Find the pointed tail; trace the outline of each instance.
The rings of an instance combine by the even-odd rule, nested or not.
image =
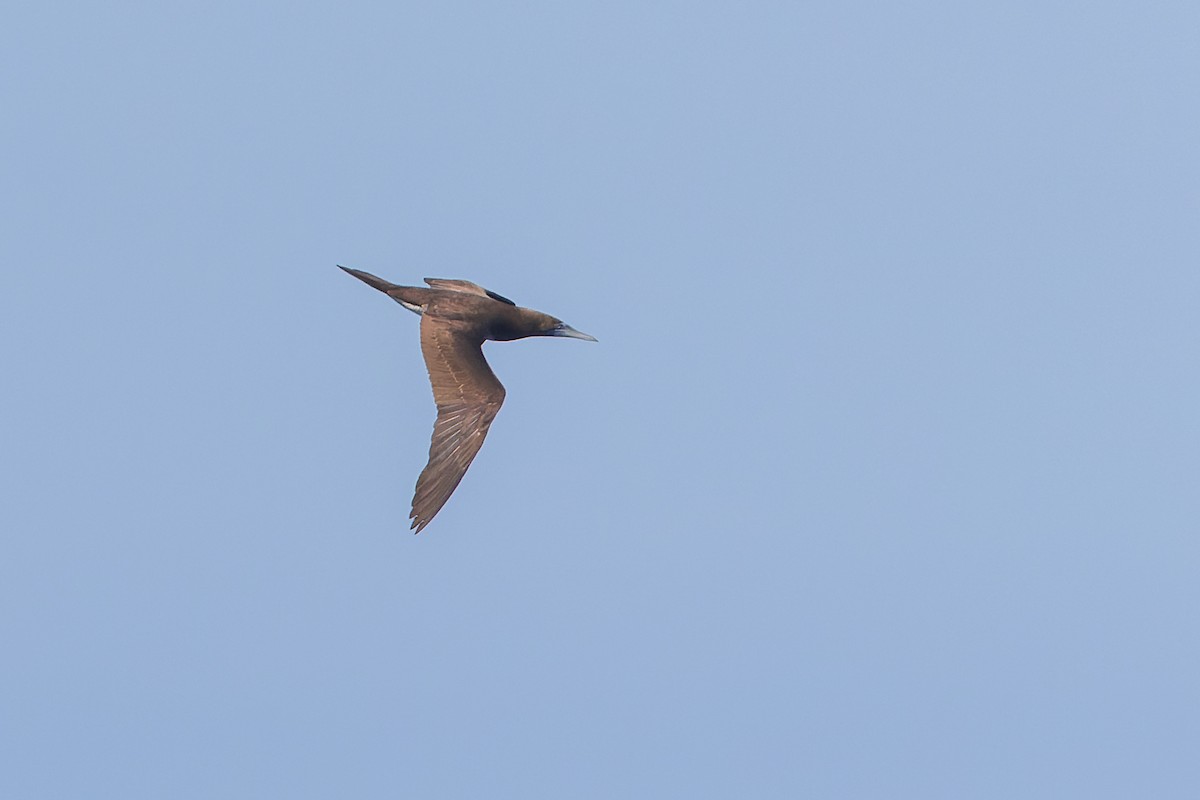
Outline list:
[[[361,270],[353,269],[337,265],[341,269],[351,275],[359,279],[378,290],[386,293],[397,286],[376,276]]]

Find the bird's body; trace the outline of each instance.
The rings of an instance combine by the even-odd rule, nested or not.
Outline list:
[[[507,341],[534,336],[559,336],[596,341],[549,315],[522,307],[469,281],[425,278],[429,288],[397,286],[363,271],[341,268],[382,292],[422,318],[420,328],[421,345],[438,411],[429,454],[429,461],[417,481],[410,517],[414,531],[419,533],[448,500],[480,448],[490,426],[504,400],[505,390],[484,359],[481,347],[485,340]]]

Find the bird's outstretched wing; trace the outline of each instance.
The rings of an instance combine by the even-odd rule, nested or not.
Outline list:
[[[429,452],[429,461],[418,479],[411,509],[412,527],[418,534],[441,509],[461,480],[480,448],[491,424],[504,400],[505,390],[486,362],[481,349],[483,338],[445,320],[426,315],[421,321],[421,346],[429,374],[438,411]]]
[[[516,302],[469,281],[457,279],[424,278],[425,282],[433,289],[449,291],[455,291],[489,297],[505,304],[515,306]]]

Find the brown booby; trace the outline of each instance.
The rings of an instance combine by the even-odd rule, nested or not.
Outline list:
[[[421,346],[431,382],[437,410],[428,463],[418,478],[411,510],[412,529],[418,534],[436,515],[458,485],[481,446],[491,424],[504,400],[505,390],[488,365],[481,350],[484,340],[509,341],[534,336],[555,336],[597,341],[548,314],[517,306],[513,301],[466,280],[424,278],[430,288],[398,286],[361,270],[338,267],[384,293],[409,310],[421,316],[420,331]]]

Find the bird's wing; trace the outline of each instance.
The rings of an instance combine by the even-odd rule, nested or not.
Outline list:
[[[516,305],[514,301],[495,293],[469,281],[456,279],[425,278],[424,281],[433,289],[462,292],[490,298],[509,305]]]
[[[505,390],[486,362],[481,349],[483,339],[444,320],[426,315],[421,321],[421,343],[438,411],[429,452],[429,460],[417,482],[410,515],[413,527],[418,534],[441,509],[461,480],[481,446],[492,422],[504,400]]]

